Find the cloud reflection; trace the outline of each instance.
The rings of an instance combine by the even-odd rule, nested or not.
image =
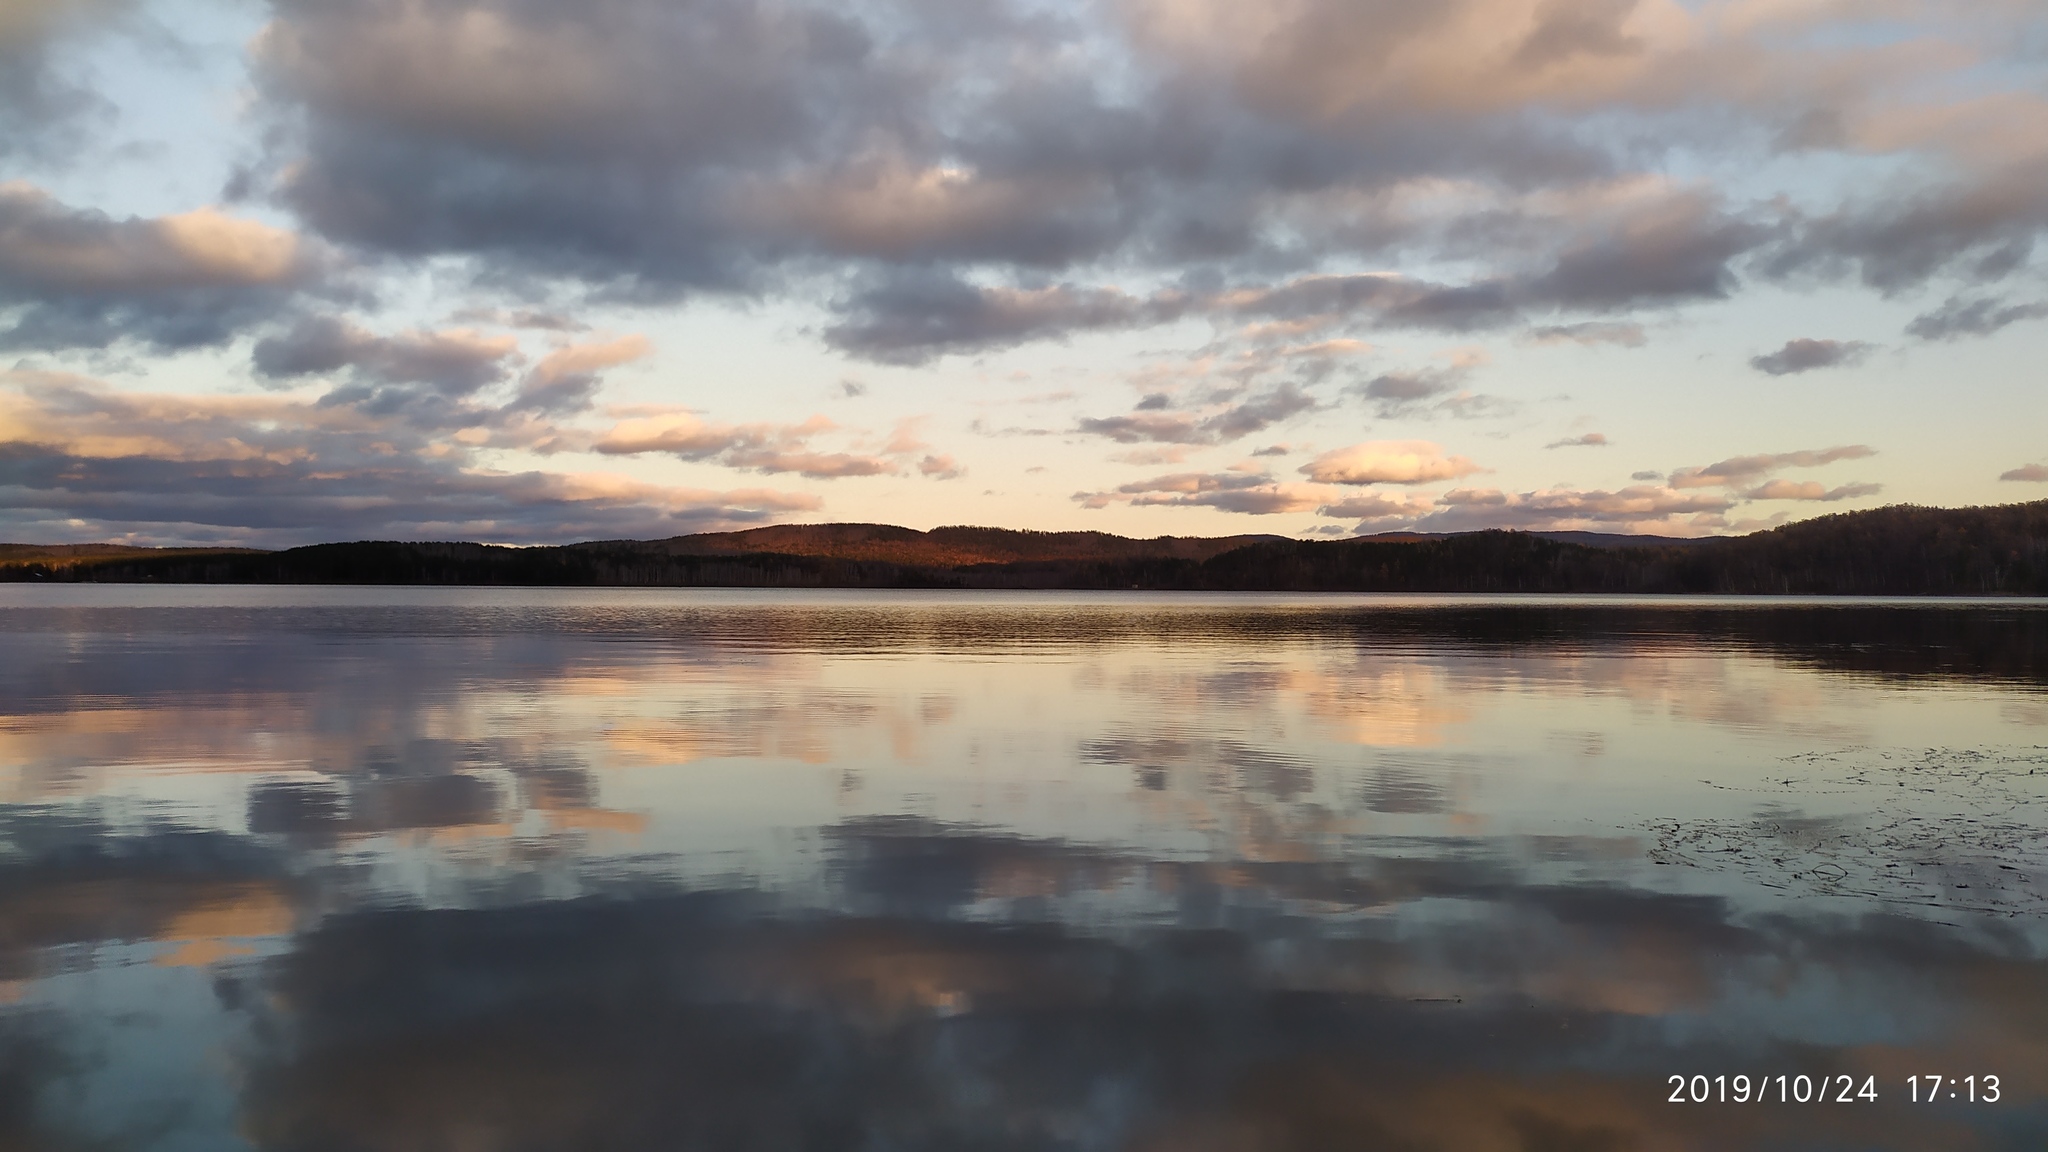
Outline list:
[[[1875,1148],[1954,1146],[1968,1120],[1904,1107],[1692,1113],[1664,1106],[1656,1069],[1731,1061],[1822,1074],[1843,1061],[1840,1047],[1819,1049],[1800,1003],[1833,994],[1856,1008],[1847,1042],[1875,1044],[1936,1012],[2005,1060],[2048,1058],[2034,1020],[2048,990],[2048,965],[1963,933],[1939,943],[1896,922],[1748,921],[1716,899],[1532,885],[1511,866],[1468,857],[1430,865],[1371,857],[1323,867],[1182,865],[988,830],[892,820],[833,829],[836,887],[828,904],[807,911],[742,891],[670,891],[495,909],[376,912],[330,918],[277,967],[278,1037],[244,1103],[261,1148],[438,1146],[466,1138],[506,1149],[573,1146],[1010,1148],[1691,1147],[1699,1140],[1840,1140]],[[1105,931],[1057,915],[1057,897],[1120,887],[1140,889],[1160,912]],[[1899,981],[1934,1000],[1907,1009],[1889,998]],[[1362,922],[1345,914],[1389,905],[1397,910]],[[1719,1021],[1703,1033],[1668,1023]]]
[[[2033,609],[1500,606],[1011,601],[522,597],[460,606],[0,610],[0,764],[0,1147],[59,1147],[96,1129],[77,1102],[122,1094],[115,1065],[70,1059],[75,1040],[105,1034],[124,1058],[176,1050],[183,1017],[114,1025],[122,1004],[159,995],[233,1036],[205,1068],[243,1138],[260,1149],[639,1147],[989,1149],[2016,1147],[2048,1125],[2048,947],[2031,921],[2040,807],[2041,612]],[[1883,1075],[1886,1099],[1856,1108],[1684,1109],[1664,1104],[1666,1071]],[[2011,1105],[1996,1114],[1906,1106],[1902,1078],[1940,1065],[2002,1075]]]

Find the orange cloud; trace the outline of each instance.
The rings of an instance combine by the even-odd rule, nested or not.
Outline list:
[[[1413,485],[1460,478],[1484,470],[1465,456],[1445,455],[1440,445],[1425,441],[1370,441],[1325,453],[1302,467],[1301,472],[1317,482],[1360,485],[1379,483]]]

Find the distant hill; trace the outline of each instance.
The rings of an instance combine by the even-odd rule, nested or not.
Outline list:
[[[879,524],[776,525],[730,533],[703,533],[650,542],[607,541],[571,546],[576,548],[644,550],[672,556],[721,556],[773,554],[935,567],[1027,562],[1128,560],[1153,557],[1201,560],[1254,543],[1289,540],[1288,536],[1246,535],[1215,538],[1185,537],[1127,538],[1099,532],[1049,532],[961,526],[938,527],[928,532]]]
[[[162,549],[105,543],[38,545],[0,543],[0,565],[16,565],[42,562],[64,565],[113,559],[178,555],[262,554],[260,550],[207,548]]]
[[[1527,533],[1541,539],[1599,547],[1684,547],[1724,538],[1714,537],[1674,537],[1645,534],[1605,533],[1585,531],[1542,531]],[[1359,537],[1353,539],[1377,542],[1409,542],[1448,538],[1461,533],[1386,532]]]
[[[1821,517],[1745,536],[1695,540],[1593,533],[1480,532],[1444,535],[1394,534],[1335,541],[1304,541],[1272,536],[1132,539],[1094,532],[1052,533],[961,526],[920,531],[881,524],[795,525],[649,541],[600,541],[554,547],[515,548],[464,543],[365,542],[326,544],[275,552],[191,549],[153,550],[107,545],[0,545],[0,580],[44,581],[631,586],[1022,588],[1525,593],[1904,595],[2048,595],[2048,500],[1956,510],[1901,506]]]

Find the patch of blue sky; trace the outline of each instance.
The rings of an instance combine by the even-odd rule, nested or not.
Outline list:
[[[264,8],[246,0],[155,0],[128,17],[92,24],[57,42],[54,51],[56,72],[89,88],[104,102],[102,111],[68,148],[13,174],[40,186],[67,204],[97,209],[115,216],[161,216],[219,203],[236,164],[248,158],[252,143],[247,108],[250,80],[244,46],[263,25]],[[290,217],[259,204],[241,204],[236,213],[284,225]]]

